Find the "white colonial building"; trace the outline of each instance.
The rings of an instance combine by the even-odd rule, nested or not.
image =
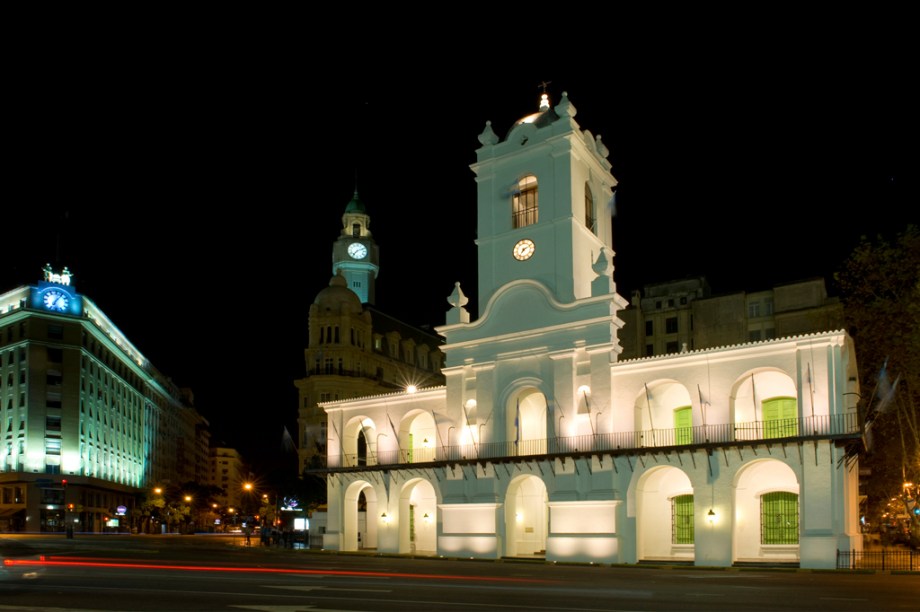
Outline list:
[[[474,169],[478,186],[479,319],[471,322],[459,284],[450,297],[446,323],[437,330],[446,338],[446,386],[321,404],[327,414],[328,519],[325,548],[472,557],[537,556],[552,561],[631,563],[666,560],[718,567],[747,562],[799,564],[803,567],[835,567],[837,549],[860,549],[856,464],[844,460],[844,444],[861,436],[856,411],[857,373],[852,341],[841,330],[620,362],[619,313],[626,305],[613,283],[611,201],[615,182],[602,141],[574,122],[575,109],[564,93],[561,102],[551,109],[545,95],[539,111],[517,122],[502,140],[486,124]]]

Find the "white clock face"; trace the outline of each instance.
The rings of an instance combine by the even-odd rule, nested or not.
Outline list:
[[[523,239],[516,243],[513,249],[513,256],[517,259],[522,261],[531,258],[535,250],[535,245],[533,241],[528,239]]]
[[[63,293],[55,290],[52,290],[45,293],[43,300],[45,307],[51,310],[59,311],[63,312],[67,309],[69,301],[67,296]]]
[[[355,242],[348,246],[347,251],[350,256],[355,259],[363,259],[367,254],[367,248],[364,244]]]

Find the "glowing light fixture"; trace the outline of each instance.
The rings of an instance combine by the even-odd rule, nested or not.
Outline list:
[[[381,514],[381,520],[382,520],[384,524],[389,524],[390,520],[386,512],[385,512]]]
[[[710,508],[707,515],[707,519],[710,525],[716,524],[715,523],[717,519],[717,516],[713,509]]]
[[[518,523],[522,522],[523,518],[522,513],[518,512],[516,512],[515,515],[516,520]]]
[[[426,513],[423,515],[423,519],[426,524],[430,524],[431,520],[431,518],[428,513]]]
[[[406,387],[406,392],[410,394],[415,394],[418,390],[417,386],[413,384],[411,384]]]

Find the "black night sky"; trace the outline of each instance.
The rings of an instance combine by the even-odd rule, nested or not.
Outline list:
[[[71,268],[77,289],[94,301],[160,370],[195,393],[197,407],[210,421],[215,439],[237,447],[257,465],[280,450],[283,425],[294,431],[297,403],[293,379],[302,376],[308,307],[331,275],[331,248],[356,181],[382,255],[377,305],[414,325],[441,325],[455,280],[476,303],[475,178],[470,168],[486,119],[503,136],[516,119],[536,111],[542,80],[554,102],[567,90],[582,128],[603,136],[618,183],[614,241],[617,289],[626,297],[642,284],[694,275],[707,275],[714,292],[763,289],[778,283],[831,274],[862,236],[897,232],[918,219],[917,77],[893,17],[879,20],[879,45],[860,38],[786,40],[783,49],[741,36],[665,53],[650,40],[637,44],[547,54],[549,61],[496,58],[449,63],[424,53],[379,51],[355,60],[320,61],[324,51],[306,39],[266,46],[186,44],[171,39],[169,48],[127,45],[115,52],[100,44],[33,56],[6,74],[4,194],[0,219],[0,292],[39,280],[44,262]]]

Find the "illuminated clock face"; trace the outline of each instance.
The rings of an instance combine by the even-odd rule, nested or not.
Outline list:
[[[513,249],[513,256],[517,259],[522,261],[531,258],[535,250],[535,245],[533,241],[528,239],[523,239],[516,243]]]
[[[348,254],[355,259],[363,259],[367,254],[367,247],[361,243],[356,242],[349,245],[347,249]]]
[[[43,303],[47,309],[64,312],[67,308],[69,303],[69,297],[62,292],[56,290],[46,291],[43,299]]]

